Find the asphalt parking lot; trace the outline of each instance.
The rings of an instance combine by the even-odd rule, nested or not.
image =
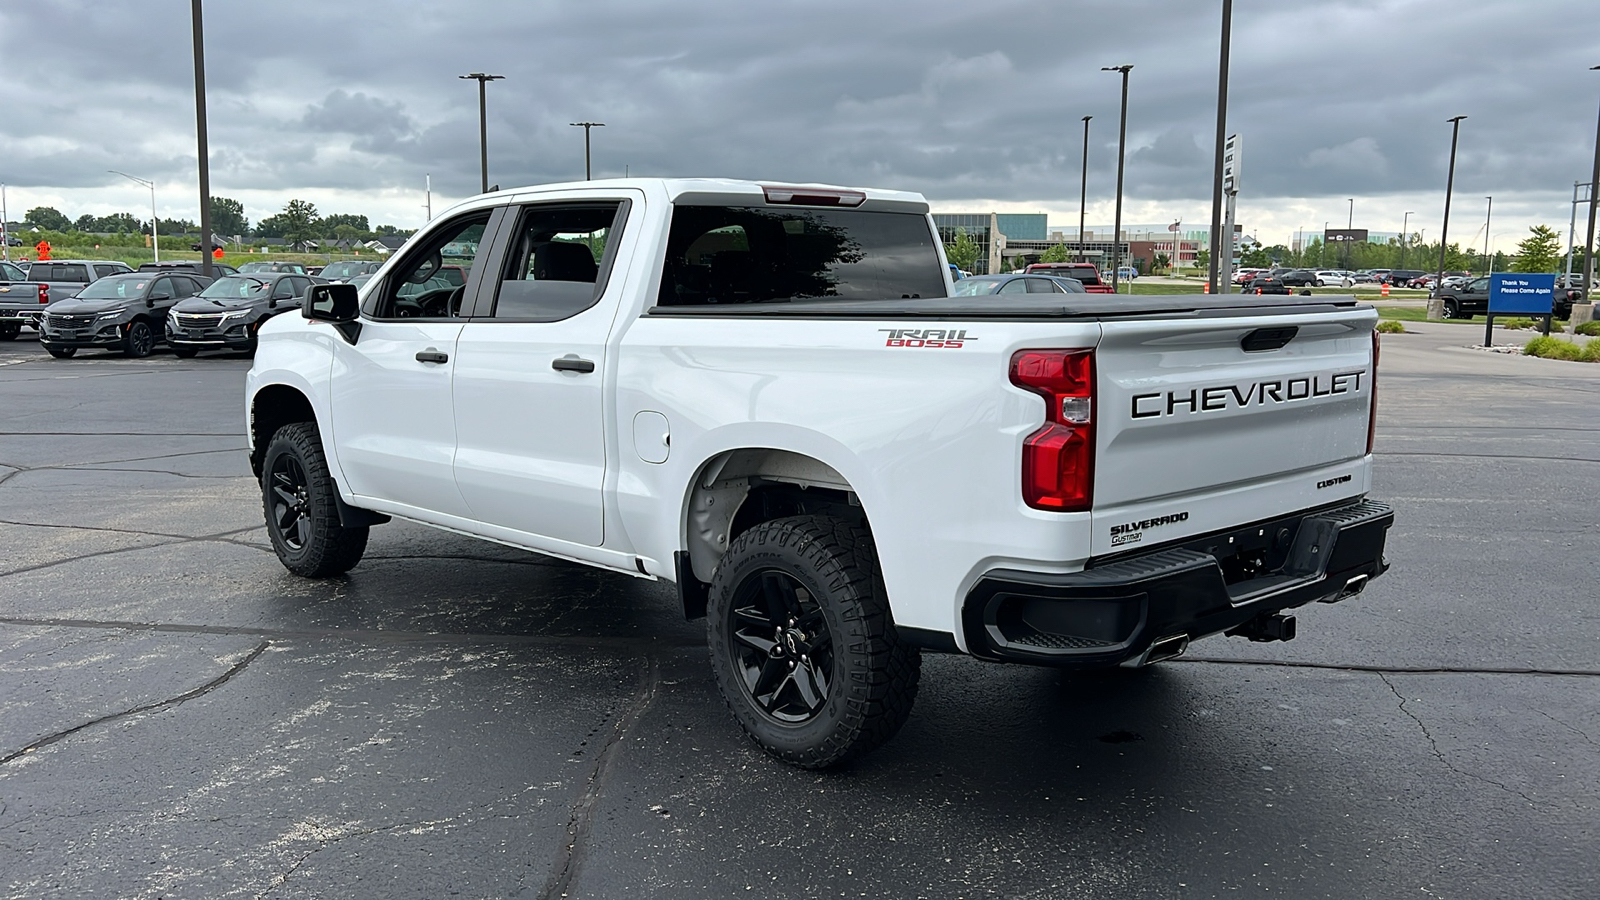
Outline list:
[[[712,685],[701,624],[680,621],[670,589],[404,523],[375,528],[367,558],[346,578],[312,583],[286,574],[268,547],[241,437],[244,358],[51,359],[28,337],[0,347],[0,890],[5,897],[1144,897],[1593,897],[1600,870],[1600,566],[1600,368],[1468,350],[1478,329],[1431,322],[1383,340],[1376,495],[1396,505],[1389,573],[1356,599],[1301,611],[1297,641],[1259,646],[1220,637],[1194,645],[1188,658],[1137,672],[1079,675],[930,655],[913,718],[891,744],[842,773],[787,769],[744,741]]]

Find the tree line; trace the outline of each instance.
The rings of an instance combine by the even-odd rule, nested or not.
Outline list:
[[[412,230],[384,224],[372,228],[366,215],[343,213],[319,215],[314,204],[300,199],[291,199],[282,211],[262,219],[252,229],[242,203],[232,198],[213,196],[210,205],[212,232],[218,235],[239,238],[247,242],[254,238],[280,238],[291,244],[328,239],[369,240],[385,236],[410,236]],[[74,233],[120,235],[147,234],[150,230],[149,222],[129,213],[118,213],[106,216],[81,215],[75,220],[53,207],[42,206],[28,210],[23,219],[24,225],[69,236]],[[198,234],[201,226],[187,219],[160,219],[158,225],[162,235]]]

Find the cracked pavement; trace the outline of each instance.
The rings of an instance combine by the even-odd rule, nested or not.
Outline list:
[[[1193,645],[1190,658],[1136,672],[1076,674],[929,655],[916,711],[894,742],[842,773],[806,773],[774,763],[744,740],[710,681],[701,623],[681,622],[668,588],[400,522],[374,529],[367,557],[347,578],[312,583],[286,574],[271,554],[239,433],[245,359],[48,358],[27,334],[0,355],[0,897],[704,897],[737,895],[939,897],[1590,897],[1600,868],[1600,613],[1593,601],[1600,516],[1600,368],[1472,352],[1473,328],[1425,323],[1384,341],[1375,495],[1396,504],[1389,573],[1356,599],[1302,610],[1295,642],[1258,645],[1216,637]]]

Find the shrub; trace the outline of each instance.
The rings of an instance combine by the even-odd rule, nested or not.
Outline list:
[[[1524,348],[1524,354],[1549,359],[1573,361],[1582,361],[1584,356],[1584,350],[1577,345],[1562,339],[1549,336],[1540,336],[1532,339]]]
[[[1394,320],[1383,320],[1378,323],[1376,330],[1381,333],[1406,333],[1406,329],[1404,323]]]
[[[1600,363],[1600,339],[1596,339],[1588,342],[1583,346],[1580,356],[1581,361],[1588,362],[1595,362]]]
[[[1576,326],[1575,330],[1576,334],[1588,336],[1600,336],[1600,320],[1595,320]]]
[[[1530,318],[1522,317],[1515,317],[1502,320],[1498,323],[1504,328],[1513,330],[1534,328],[1541,324]]]

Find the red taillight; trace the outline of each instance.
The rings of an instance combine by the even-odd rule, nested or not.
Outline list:
[[[1377,405],[1377,382],[1380,340],[1379,332],[1375,329],[1372,333],[1372,364],[1369,391],[1369,422],[1366,451],[1368,455],[1372,454],[1374,446],[1375,436]]]
[[[1022,459],[1022,491],[1025,502],[1032,508],[1053,511],[1084,511],[1092,506],[1094,439],[1092,423],[1094,366],[1092,350],[1023,350],[1012,355],[1010,377],[1012,384],[1043,396],[1047,405],[1046,423],[1024,441]]]
[[[38,302],[41,304],[49,304],[49,289],[47,284],[40,283],[38,293]]]

